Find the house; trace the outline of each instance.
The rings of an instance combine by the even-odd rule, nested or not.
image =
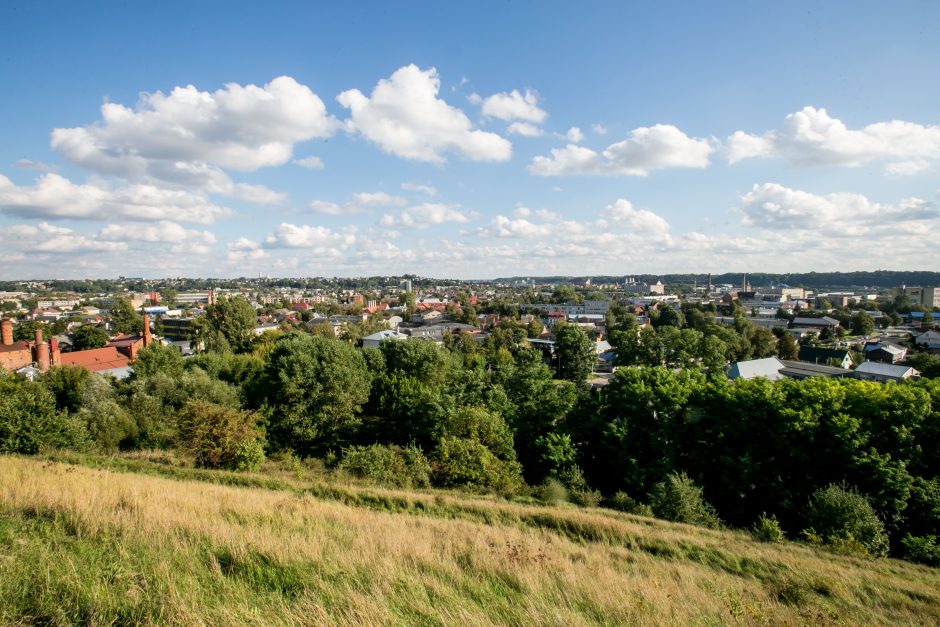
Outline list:
[[[780,379],[785,376],[780,372],[785,366],[777,357],[769,357],[767,358],[750,360],[738,362],[732,365],[726,375],[731,379],[745,379],[747,380],[762,377],[772,381]]]
[[[825,316],[817,318],[815,317],[803,317],[797,316],[792,322],[791,326],[795,328],[812,328],[820,330],[824,328],[834,329],[839,326],[839,322],[831,317]]]
[[[362,338],[362,348],[377,348],[383,340],[408,340],[410,336],[392,329],[386,329]]]
[[[779,372],[786,377],[796,379],[804,379],[814,377],[841,378],[846,378],[852,376],[853,371],[846,368],[835,367],[822,364],[810,363],[799,361],[781,360],[785,367]]]
[[[904,360],[907,354],[907,349],[895,344],[885,343],[872,343],[866,345],[864,349],[865,356],[867,360],[881,362],[889,364],[895,364]]]
[[[881,382],[896,381],[913,378],[919,378],[920,372],[911,367],[872,361],[866,361],[857,367],[853,374],[855,378],[860,380]]]
[[[932,329],[914,337],[914,343],[918,345],[925,346],[929,349],[940,349],[940,331]]]
[[[808,346],[801,346],[799,350],[799,361],[814,364],[828,365],[833,364],[841,368],[846,369],[851,368],[854,363],[849,351],[844,349],[838,349],[820,348]]]

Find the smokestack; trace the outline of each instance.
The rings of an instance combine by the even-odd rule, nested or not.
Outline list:
[[[143,346],[148,347],[152,341],[149,315],[145,314],[143,316]]]
[[[61,365],[61,355],[57,339],[53,338],[50,341],[50,360],[51,366],[55,367]]]
[[[4,317],[0,323],[0,335],[2,335],[2,345],[9,346],[13,344],[13,330],[12,319]]]
[[[36,330],[35,341],[35,361],[40,372],[47,372],[50,366],[49,345],[43,341],[42,330]]]

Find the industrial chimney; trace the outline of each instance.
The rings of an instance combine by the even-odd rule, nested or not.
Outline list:
[[[152,342],[152,340],[149,315],[145,314],[143,316],[143,345],[146,349]]]
[[[13,330],[12,319],[4,317],[0,323],[0,335],[2,335],[2,345],[9,346],[13,344]]]
[[[50,367],[49,345],[43,341],[42,331],[37,329],[35,336],[34,354],[35,361],[40,372],[47,372]]]

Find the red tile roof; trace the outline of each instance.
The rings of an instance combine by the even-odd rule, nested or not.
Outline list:
[[[84,350],[61,354],[61,365],[65,366],[72,365],[80,366],[90,371],[94,372],[128,366],[130,362],[129,358],[113,347],[104,347],[104,348]]]

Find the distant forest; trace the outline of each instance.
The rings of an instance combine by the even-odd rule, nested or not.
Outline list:
[[[781,283],[794,287],[817,288],[860,288],[883,289],[904,286],[940,286],[940,272],[926,271],[896,271],[880,270],[871,272],[820,272],[779,274],[756,272],[747,272],[747,281],[754,286],[764,286]],[[695,283],[702,285],[708,282],[708,274],[627,274],[612,276],[590,276],[593,283],[598,284],[623,282],[625,276],[632,276],[638,281],[654,282],[658,280],[663,281],[667,286],[681,284],[691,285]],[[744,272],[712,274],[712,284],[727,284],[740,285]],[[558,277],[533,277],[540,282],[559,283],[584,281],[587,277]],[[524,277],[494,279],[498,282],[515,282]]]

